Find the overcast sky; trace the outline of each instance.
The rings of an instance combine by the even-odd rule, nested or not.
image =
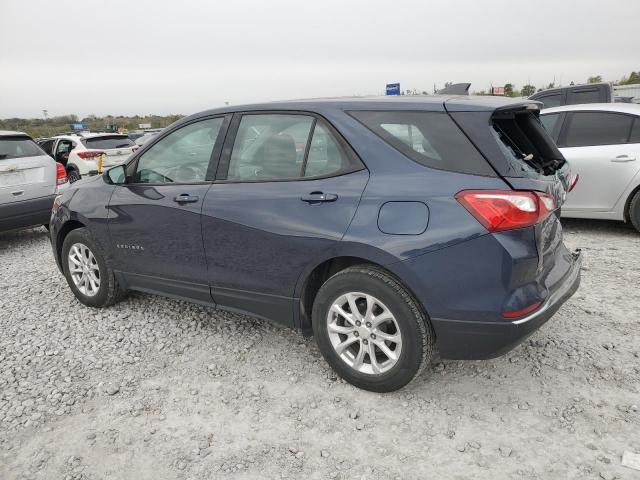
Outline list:
[[[0,0],[0,117],[40,117],[46,108],[51,116],[72,113],[79,115],[189,113],[222,105],[291,98],[380,94],[388,82],[400,82],[402,87],[432,92],[434,83],[471,81],[475,91],[510,82],[519,87],[528,82],[538,86],[552,82],[583,82],[593,74],[611,81],[640,68],[638,33],[640,0],[500,0],[415,1],[397,0],[267,0],[202,1],[190,0]]]

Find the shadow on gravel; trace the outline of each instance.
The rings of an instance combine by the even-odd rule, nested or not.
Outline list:
[[[628,237],[635,236],[640,237],[640,232],[636,231],[634,227],[629,223],[619,221],[607,220],[584,219],[562,218],[561,221],[564,231],[568,233],[586,233],[584,234],[595,233],[609,235],[623,235]]]
[[[37,227],[37,228],[14,230],[4,232],[0,232],[0,251],[12,247],[18,247],[22,242],[35,240],[48,239],[48,231],[43,227]]]

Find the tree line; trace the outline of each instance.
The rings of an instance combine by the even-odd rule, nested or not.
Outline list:
[[[76,114],[65,115],[42,118],[34,118],[28,119],[18,118],[0,119],[0,130],[8,130],[24,132],[35,138],[40,137],[48,137],[65,133],[71,132],[71,124],[78,123],[83,123],[89,131],[99,132],[106,131],[116,131],[121,128],[130,131],[139,130],[139,124],[150,124],[152,128],[163,128],[183,117],[183,115],[172,115],[162,116],[154,115],[142,116],[138,115],[132,116],[108,116],[100,117],[93,115],[80,119]]]

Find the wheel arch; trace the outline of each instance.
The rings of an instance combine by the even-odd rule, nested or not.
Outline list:
[[[63,224],[60,228],[56,234],[56,260],[61,269],[62,267],[62,250],[64,241],[67,235],[72,231],[80,228],[84,228],[87,226],[85,224],[76,219],[70,219]]]
[[[295,312],[296,323],[305,335],[311,335],[312,329],[312,310],[314,301],[321,286],[332,276],[344,269],[357,265],[371,266],[383,270],[392,276],[409,291],[428,317],[428,310],[414,290],[417,286],[418,280],[410,270],[406,268],[404,262],[388,253],[366,245],[367,248],[359,253],[347,248],[341,255],[335,255],[314,263],[300,278],[296,290],[295,298],[299,299],[297,308]]]

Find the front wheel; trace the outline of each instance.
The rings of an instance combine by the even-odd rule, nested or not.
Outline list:
[[[315,337],[323,356],[339,375],[350,383],[360,388],[377,392],[390,392],[403,387],[419,374],[432,357],[434,342],[434,337],[429,320],[411,294],[397,279],[387,272],[376,267],[356,266],[338,272],[321,287],[314,302],[312,318]]]
[[[62,250],[62,264],[67,283],[78,300],[85,305],[92,307],[107,307],[120,300],[125,292],[120,286],[114,273],[97,244],[92,238],[87,228],[79,228],[70,232],[64,239]]]

